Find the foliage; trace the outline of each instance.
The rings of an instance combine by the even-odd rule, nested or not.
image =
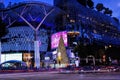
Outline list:
[[[87,6],[92,9],[93,9],[94,3],[92,0],[77,0],[80,4],[86,7]]]
[[[120,56],[119,58],[120,54],[119,55],[120,51],[120,47],[118,46],[119,47],[113,46],[111,47],[109,47],[106,51],[106,55],[112,58],[113,59],[119,59],[120,61]]]
[[[94,43],[86,45],[82,44],[78,44],[78,45],[74,47],[74,52],[78,52],[78,56],[85,58],[90,55],[92,55],[96,57],[96,58],[100,58],[102,54],[103,55],[104,55],[104,51],[103,47],[96,44],[97,43]]]
[[[1,19],[0,17],[0,40],[1,38],[1,37],[5,36],[8,32],[7,27],[6,29],[6,25]]]
[[[98,3],[96,6],[96,8],[98,11],[102,11],[104,8],[103,4],[102,3]]]
[[[105,8],[104,14],[110,14],[108,15],[112,16],[112,10],[108,9],[110,8]]]
[[[109,8],[105,8],[104,5],[102,3],[99,3],[96,6],[97,11],[103,11],[104,14],[109,14],[110,16],[112,16],[112,14],[113,13],[112,10],[109,9]],[[103,10],[104,10],[104,11]]]
[[[87,4],[89,8],[93,9],[94,3],[92,0],[87,0]]]
[[[77,0],[80,4],[86,7],[87,3],[86,5],[86,0]]]
[[[112,18],[119,24],[119,19],[115,17]]]

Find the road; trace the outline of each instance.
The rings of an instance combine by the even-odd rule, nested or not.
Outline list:
[[[118,73],[119,72],[115,73],[117,72],[110,73],[106,72],[108,73],[89,73],[77,74],[79,73],[75,74],[70,73],[72,74],[61,74],[54,72],[30,72],[28,73],[18,73],[4,74],[0,74],[0,80],[120,80],[120,72]]]

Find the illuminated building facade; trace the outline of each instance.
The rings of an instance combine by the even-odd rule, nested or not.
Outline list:
[[[60,0],[56,0],[55,5],[62,9],[62,10],[66,11],[67,14],[65,15],[66,21],[65,25],[67,25],[65,29],[69,31],[79,31],[80,33],[81,38],[83,34],[84,37],[86,37],[90,39],[90,41],[94,40],[102,42],[109,45],[110,44],[116,45],[120,45],[120,26],[119,22],[118,22],[113,18],[109,16],[92,9],[87,8],[78,3],[77,0]],[[58,3],[56,2],[58,1]]]
[[[38,64],[40,64],[39,61],[40,60],[44,60],[44,57],[41,56],[43,55],[47,52],[48,48],[48,41],[49,43],[48,35],[50,32],[50,27],[53,27],[54,25],[53,19],[50,19],[50,17],[53,17],[54,19],[55,13],[56,15],[58,11],[59,13],[59,9],[55,8],[55,11],[54,8],[52,5],[48,4],[38,1],[24,1],[16,4],[10,5],[9,6],[4,8],[2,6],[0,10],[1,19],[7,24],[6,28],[8,28],[9,33],[1,39],[2,45],[1,44],[2,50],[2,55],[5,56],[4,60],[1,61],[5,61],[10,59],[13,59],[13,57],[11,57],[8,59],[6,56],[6,54],[23,54],[19,56],[18,55],[18,59],[25,61],[30,67],[30,63],[32,65],[35,65],[30,62],[34,62],[34,60],[38,62]],[[52,11],[54,14],[47,17]],[[36,47],[35,42],[36,41],[38,47]],[[36,55],[33,53],[37,53],[38,51],[38,54]],[[46,20],[44,19],[49,18]],[[40,57],[42,58],[38,58],[39,57]],[[36,59],[40,59],[38,60]],[[37,57],[34,57],[35,56]],[[39,68],[39,65],[38,66]]]
[[[83,6],[76,1],[78,0],[57,0],[51,1],[51,4],[46,4],[42,2],[39,1],[41,0],[31,0],[29,3],[29,0],[23,0],[25,1],[15,4],[9,5],[8,7],[4,8],[4,5],[1,5],[0,10],[0,17],[8,24],[7,28],[8,27],[9,32],[6,36],[2,37],[2,53],[6,53],[10,54],[15,53],[19,53],[23,54],[24,53],[28,53],[29,55],[29,59],[31,59],[32,61],[33,56],[34,55],[30,53],[34,53],[34,44],[33,42],[35,37],[34,29],[32,25],[36,28],[42,20],[44,18],[44,14],[47,12],[43,13],[46,9],[48,13],[53,7],[55,7],[55,13],[51,14],[45,20],[38,30],[37,37],[38,38],[40,47],[39,48],[39,52],[41,52],[41,60],[42,58],[42,54],[43,52],[43,57],[48,50],[50,43],[50,38],[51,34],[55,33],[59,31],[66,31],[68,32],[68,36],[72,36],[70,39],[74,40],[72,39],[73,35],[74,35],[75,39],[76,37],[75,42],[80,39],[77,38],[84,38],[83,37],[88,39],[88,41],[84,43],[90,44],[92,41],[96,41],[99,43],[104,43],[105,45],[109,45],[111,44],[116,45],[120,45],[120,27],[119,23],[115,21],[112,17],[108,16],[94,10],[92,10]],[[62,14],[60,11],[61,8],[62,10],[65,14]],[[49,0],[43,0],[42,1],[46,2]],[[54,1],[54,6],[51,5]],[[71,43],[67,45],[70,46],[68,45],[73,44]],[[28,56],[27,54],[24,56]],[[67,41],[70,42],[72,41]]]

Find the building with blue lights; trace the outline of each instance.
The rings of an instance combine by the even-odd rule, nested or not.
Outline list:
[[[5,56],[9,55],[10,54],[23,54],[17,56],[19,59],[24,61],[30,66],[34,60],[34,43],[36,32],[35,34],[36,29],[38,30],[37,33],[37,39],[39,42],[39,49],[41,60],[45,60],[44,59],[45,54],[49,51],[51,51],[50,45],[51,43],[50,38],[52,34],[62,31],[67,31],[69,36],[67,48],[72,46],[73,43],[77,43],[81,41],[80,43],[91,44],[94,42],[103,46],[110,46],[108,45],[120,46],[120,24],[113,18],[109,16],[92,9],[83,6],[76,1],[78,0],[51,0],[48,5],[48,0],[30,0],[32,1],[27,0],[23,0],[14,4],[9,4],[6,8],[1,1],[0,5],[1,3],[0,9],[0,16],[2,19],[7,25],[9,32],[6,36],[2,37],[1,41],[2,43],[2,55],[4,56],[3,61],[7,60]],[[40,23],[47,13],[51,11],[53,9],[55,10],[48,16],[45,19],[41,25]],[[78,33],[76,37],[75,32],[79,32]],[[36,28],[39,26],[40,28]]]

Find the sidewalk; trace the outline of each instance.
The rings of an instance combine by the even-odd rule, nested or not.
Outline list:
[[[7,74],[12,73],[24,73],[37,72],[43,72],[54,73],[58,73],[59,71],[59,69],[42,69],[38,70],[30,69],[31,70],[27,69],[29,70],[0,70],[0,74],[5,74],[9,73]]]
[[[99,70],[101,71],[97,70],[93,70],[81,71],[75,70],[77,71],[65,70],[67,71],[63,70],[65,71],[61,71],[58,73],[65,74],[69,73],[73,73],[76,74],[74,73],[78,74],[79,72],[79,74],[86,73],[104,73],[109,72],[111,71],[105,70]]]
[[[0,70],[0,74],[5,74],[9,73],[7,74],[12,73],[26,73],[37,72],[41,72],[45,73],[43,72],[47,73],[45,72],[50,73],[58,73],[63,74],[72,73],[76,74],[75,73],[79,74],[82,73],[102,73],[111,72],[115,72],[117,71],[112,71],[108,69],[93,69],[89,70],[77,68],[72,69],[71,67],[70,69],[68,68],[69,69],[61,68],[54,69],[48,68],[49,69],[42,68],[40,69],[35,69],[21,70]]]

